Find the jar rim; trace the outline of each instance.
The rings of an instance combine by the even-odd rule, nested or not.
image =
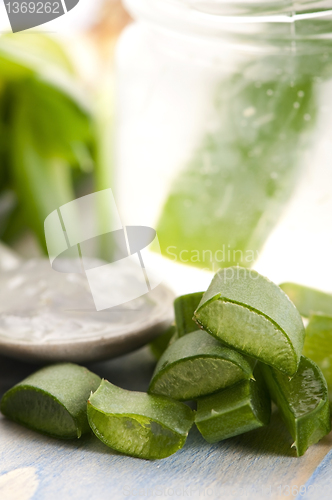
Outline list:
[[[287,44],[292,43],[296,40],[300,43],[314,40],[320,43],[332,44],[332,0],[275,0],[272,5],[274,5],[274,12],[262,14],[264,5],[271,7],[271,1],[267,0],[151,0],[123,0],[126,7],[132,16],[149,24],[154,27],[176,33],[181,36],[201,36],[218,39],[237,39],[243,43],[263,41],[267,41],[273,45]],[[243,5],[247,10],[247,15],[222,15],[222,9],[230,5],[234,8]],[[260,16],[256,10],[248,16],[248,7],[258,6],[262,7]],[[219,9],[217,13],[210,12],[213,5]],[[319,7],[317,11],[314,6]]]
[[[276,1],[271,5],[272,2],[257,0],[155,0],[124,0],[125,5],[131,13],[138,16],[149,12],[155,15],[158,13],[172,16],[177,15],[183,17],[187,16],[192,18],[194,21],[199,19],[212,22],[227,23],[294,23],[298,21],[313,19],[317,19],[332,15],[332,2],[328,0],[304,0],[296,1],[290,0],[286,2],[282,0]],[[259,10],[256,9],[259,4]]]
[[[224,22],[292,22],[296,22],[297,20],[318,18],[327,15],[326,12],[332,12],[332,3],[328,0],[276,0],[272,2],[269,0],[155,0],[164,3],[171,3],[179,6],[183,5],[193,11],[209,15],[216,16]]]

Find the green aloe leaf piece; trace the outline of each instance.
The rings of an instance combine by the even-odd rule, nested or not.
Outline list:
[[[303,354],[315,362],[321,370],[327,382],[329,393],[329,398],[332,403],[332,324],[332,316],[318,315],[312,315],[306,330],[306,334],[303,352]]]
[[[316,443],[323,437],[330,432],[331,428],[329,403],[327,385],[323,375],[318,366],[311,360],[302,356],[300,364],[297,372],[291,380],[286,376],[278,371],[266,365],[260,366],[271,395],[271,397],[278,407],[285,424],[294,440],[293,446],[296,446],[297,456],[302,456],[308,448],[310,446]]]
[[[188,334],[174,342],[162,355],[155,369],[149,388],[149,393],[165,395],[177,400],[184,401],[195,399],[221,390],[242,380],[253,378],[253,369],[255,361],[247,358],[232,349],[224,346],[205,331],[197,331]]]
[[[90,431],[87,419],[86,405],[90,394],[97,389],[101,381],[100,377],[83,367],[69,363],[62,363],[43,368],[28,377],[5,393],[1,401],[0,411],[7,417],[16,422],[39,432],[55,437],[65,439],[79,438],[84,433]]]
[[[332,316],[332,294],[327,293],[305,286],[293,283],[284,283],[278,286],[286,293],[297,308],[302,316],[307,317],[313,314],[318,313],[324,314]]]
[[[105,444],[115,450],[128,455],[146,459],[159,459],[164,458],[174,453],[183,447],[189,431],[192,426],[194,419],[193,411],[186,405],[162,396],[149,395],[145,393],[128,391],[115,386],[104,379],[96,392],[92,394],[88,402],[88,417],[90,426],[97,437]]]
[[[303,347],[305,331],[300,314],[289,299],[279,287],[255,271],[237,267],[222,269],[215,275],[207,291],[204,295],[194,315],[196,322],[215,337],[231,347],[274,367],[291,376],[297,371]]]
[[[229,387],[218,393],[198,400],[197,405],[197,411],[195,419],[196,426],[206,441],[212,443],[253,430],[268,424],[270,420],[271,408],[271,404],[269,394],[257,367],[255,370],[255,380],[248,380],[242,381],[231,387]]]
[[[177,337],[177,331],[175,325],[171,325],[166,331],[149,343],[150,350],[157,360],[159,360],[162,355],[165,351],[173,338]]]
[[[197,292],[195,293],[189,294],[181,296],[174,300],[174,304],[175,320],[179,337],[195,331],[197,329],[197,325],[193,319],[194,312],[198,306],[205,292]]]

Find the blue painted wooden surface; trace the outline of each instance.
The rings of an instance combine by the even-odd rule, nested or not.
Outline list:
[[[316,499],[332,498],[332,495],[319,495],[319,486],[328,491],[332,457],[332,452],[326,455],[332,447],[332,440],[330,435],[313,447],[301,458],[296,458],[290,447],[291,439],[280,420],[278,413],[274,410],[271,426],[213,445],[206,443],[195,429],[190,432],[186,445],[182,450],[167,459],[151,462],[119,455],[105,446],[93,436],[86,436],[76,441],[62,441],[45,437],[0,417],[0,500],[9,500],[108,499],[160,498],[225,499],[258,499],[295,498],[301,486],[303,494],[297,498]],[[88,366],[95,372],[122,387],[134,390],[146,390],[154,367],[154,360],[146,348],[121,358]],[[31,372],[37,370],[35,366],[0,357],[0,389],[2,393]],[[316,489],[308,489],[311,484],[316,485]]]
[[[313,474],[304,486],[297,496],[297,500],[303,499],[306,500],[308,499],[313,500],[331,499],[332,497],[332,449],[322,461],[318,466]]]

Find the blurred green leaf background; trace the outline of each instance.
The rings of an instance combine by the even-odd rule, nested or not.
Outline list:
[[[93,111],[95,107],[92,96],[86,93],[70,59],[61,45],[53,39],[44,34],[27,34],[4,35],[0,37],[0,239],[13,246],[24,234],[31,234],[42,251],[46,251],[44,232],[44,220],[54,210],[63,204],[94,190],[109,187],[106,183],[109,176],[106,171],[110,166],[106,157],[100,151],[100,127]]]

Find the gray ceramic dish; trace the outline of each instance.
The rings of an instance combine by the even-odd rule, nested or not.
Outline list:
[[[142,297],[112,308],[97,312],[92,297],[85,274],[64,274],[53,271],[47,259],[35,259],[21,263],[14,269],[2,272],[0,276],[0,354],[33,362],[48,362],[69,361],[83,363],[115,357],[137,349],[154,338],[168,327],[173,319],[173,293],[162,284]],[[125,291],[127,285],[122,275],[114,280],[114,293],[120,294]]]

